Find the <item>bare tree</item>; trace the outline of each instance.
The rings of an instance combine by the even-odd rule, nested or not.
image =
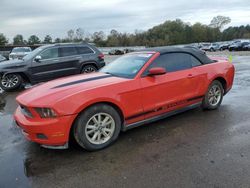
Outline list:
[[[211,22],[209,26],[213,28],[215,28],[222,29],[223,27],[231,22],[231,18],[229,17],[219,15],[215,17],[211,20]]]
[[[75,33],[74,34],[74,30],[70,29],[72,30],[70,30],[67,32],[68,36],[68,39],[71,41],[73,41]]]
[[[84,38],[84,30],[82,28],[78,28],[77,30],[76,28],[76,39],[80,41],[82,41]]]

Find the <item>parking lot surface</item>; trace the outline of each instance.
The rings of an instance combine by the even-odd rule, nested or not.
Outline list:
[[[250,183],[250,108],[250,56],[233,56],[233,62],[236,68],[236,75],[233,89],[226,95],[219,109],[214,111],[203,111],[198,108],[160,121],[136,128],[121,134],[117,142],[109,148],[96,152],[87,152],[76,147],[72,147],[67,150],[51,150],[42,148],[37,144],[26,141],[18,128],[12,125],[12,115],[17,105],[14,99],[19,92],[1,94],[0,99],[0,188],[11,187],[12,188],[25,187],[131,187],[245,187],[249,187]],[[110,62],[113,58],[108,57],[106,61]]]

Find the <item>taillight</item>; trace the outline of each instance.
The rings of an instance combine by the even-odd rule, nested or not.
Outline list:
[[[104,53],[103,55],[102,53],[98,55],[98,58],[102,60],[104,60]]]

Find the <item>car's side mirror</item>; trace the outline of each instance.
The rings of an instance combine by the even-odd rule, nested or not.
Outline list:
[[[40,62],[42,58],[39,54],[38,56],[36,56],[34,60],[37,62]]]
[[[161,75],[166,74],[166,69],[161,67],[156,67],[149,69],[148,74],[150,76]]]

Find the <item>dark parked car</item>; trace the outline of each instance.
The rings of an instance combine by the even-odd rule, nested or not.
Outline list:
[[[233,44],[229,46],[229,51],[239,51],[243,50],[243,48],[244,46],[249,44],[249,42],[235,42],[237,43],[233,43]]]
[[[109,53],[109,55],[123,55],[124,53],[124,51],[116,49],[115,50],[111,50]]]
[[[0,62],[5,61],[7,59],[5,57],[0,54]]]
[[[250,50],[250,44],[247,44],[243,46],[243,50],[248,50],[246,51]]]
[[[75,74],[95,72],[96,71],[105,65],[104,59],[104,55],[95,47],[86,43],[82,44],[55,44],[42,46],[36,49],[24,57],[20,60],[11,60],[0,63],[0,86],[3,90],[7,91],[14,90],[18,88],[25,83],[35,84],[41,82],[43,82],[57,78]]]
[[[223,43],[225,44],[221,44],[219,47],[220,52],[221,51],[226,50],[229,48],[230,44],[228,43]]]
[[[128,48],[124,50],[124,54],[134,52],[136,50],[130,49],[128,49]]]

